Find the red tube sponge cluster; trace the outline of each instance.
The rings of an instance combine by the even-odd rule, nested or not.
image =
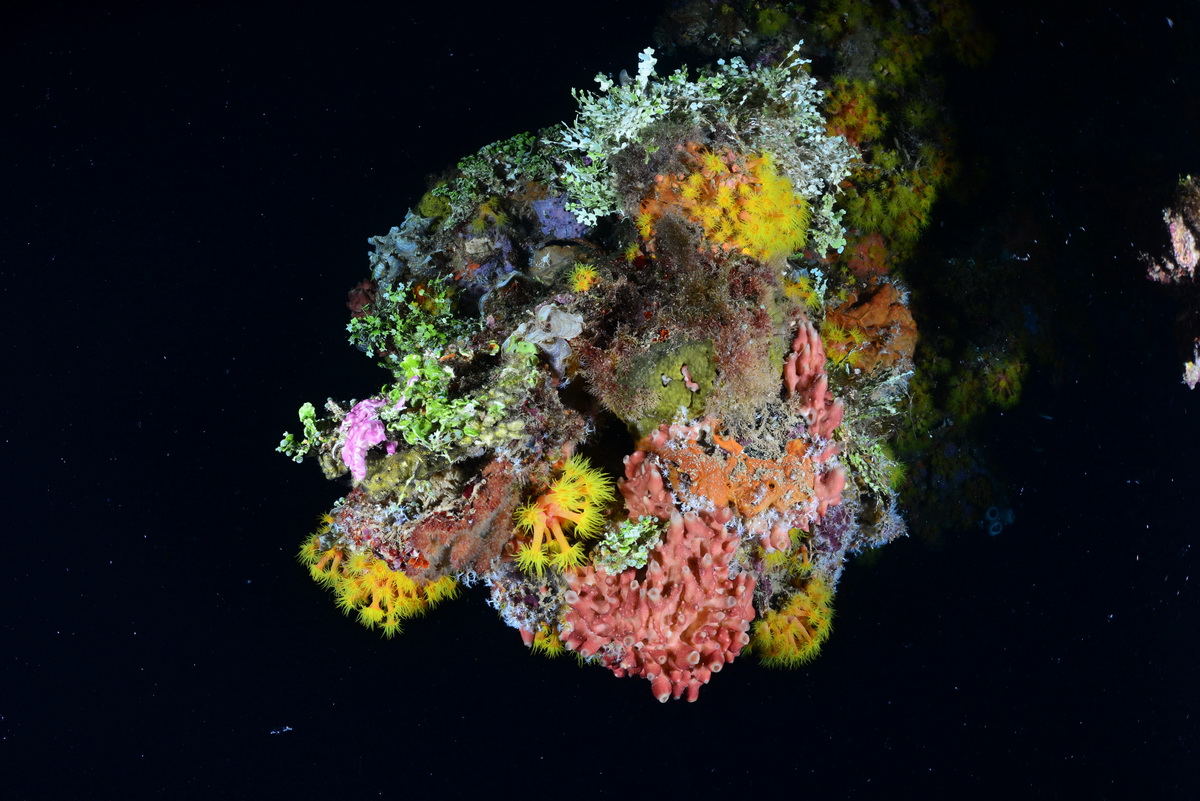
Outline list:
[[[843,419],[844,411],[842,401],[833,399],[833,394],[828,388],[828,377],[825,371],[826,355],[820,335],[808,320],[803,319],[784,367],[784,379],[789,398],[797,398],[801,411],[808,421],[811,434],[828,439]]]
[[[567,574],[569,606],[561,634],[564,645],[586,657],[595,656],[617,676],[638,676],[650,679],[652,692],[660,702],[686,695],[688,701],[696,701],[700,687],[737,656],[750,639],[748,632],[755,612],[752,603],[754,579],[748,572],[730,576],[730,560],[739,540],[725,528],[733,511],[727,507],[712,514],[672,514],[663,542],[653,551],[646,566],[613,576],[590,566]]]

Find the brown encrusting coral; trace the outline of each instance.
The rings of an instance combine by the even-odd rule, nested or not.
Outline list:
[[[827,310],[825,320],[825,346],[831,359],[868,373],[884,368],[910,369],[917,342],[917,328],[905,298],[893,283],[875,281],[860,290],[850,290],[844,303]]]
[[[486,572],[511,538],[512,516],[518,501],[518,478],[514,473],[512,464],[500,457],[488,462],[480,471],[478,477],[467,483],[461,492],[462,501],[454,506],[421,517],[408,536],[409,546],[424,557],[430,566],[420,576],[427,580],[433,580],[445,575],[453,576],[466,571]]]

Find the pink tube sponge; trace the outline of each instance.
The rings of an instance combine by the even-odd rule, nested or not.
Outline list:
[[[564,645],[586,657],[595,656],[616,675],[650,679],[652,692],[660,702],[686,695],[688,701],[696,701],[700,686],[732,661],[749,641],[750,623],[754,616],[753,598],[754,578],[748,572],[730,576],[730,560],[739,540],[726,527],[734,512],[726,507],[713,514],[672,514],[663,542],[652,551],[646,566],[611,575],[590,566],[568,574],[567,610],[562,636]]]
[[[378,410],[387,403],[381,399],[367,399],[356,404],[342,422],[342,431],[346,433],[342,453],[342,460],[350,470],[354,481],[361,481],[366,476],[366,465],[365,458],[368,450],[386,439],[385,427],[376,417]]]
[[[662,476],[652,463],[646,461],[649,454],[645,451],[639,450],[624,458],[625,478],[618,482],[618,487],[624,499],[629,519],[636,520],[643,516],[653,516],[664,520],[669,518],[675,509],[675,500],[670,490],[666,487]]]
[[[827,440],[842,421],[844,410],[842,402],[834,399],[833,394],[828,388],[828,378],[825,372],[826,356],[821,336],[807,319],[803,319],[784,368],[784,379],[788,397],[796,399],[812,433]]]

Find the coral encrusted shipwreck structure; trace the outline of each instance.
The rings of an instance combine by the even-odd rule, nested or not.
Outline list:
[[[343,610],[387,634],[465,585],[483,583],[500,615],[534,651],[554,655],[566,650],[617,675],[645,678],[657,699],[696,698],[700,688],[733,659],[751,652],[770,665],[791,666],[811,660],[831,632],[831,601],[848,558],[904,534],[894,485],[902,472],[887,446],[905,402],[917,336],[905,287],[887,271],[851,269],[846,235],[865,242],[870,231],[848,231],[839,204],[862,154],[822,113],[827,98],[800,45],[775,44],[750,61],[734,55],[698,72],[658,75],[654,50],[644,49],[632,74],[597,77],[598,91],[577,93],[578,114],[572,123],[490,144],[438,178],[398,227],[371,239],[370,274],[350,292],[350,340],[390,374],[390,382],[372,397],[300,408],[301,431],[286,435],[279,449],[296,460],[316,459],[329,479],[348,478],[352,485],[302,546],[300,557]]]

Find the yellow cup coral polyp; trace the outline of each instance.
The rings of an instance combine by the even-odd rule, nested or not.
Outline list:
[[[514,517],[517,526],[532,535],[532,542],[520,545],[516,560],[522,570],[542,575],[548,562],[561,570],[584,563],[582,543],[568,541],[566,533],[569,529],[576,538],[595,536],[604,526],[603,505],[614,498],[612,481],[583,458],[576,456],[567,461],[560,475],[541,496],[518,509]]]
[[[599,281],[599,274],[594,266],[587,264],[580,263],[575,265],[571,273],[570,280],[570,284],[573,291],[584,293],[589,292]]]

